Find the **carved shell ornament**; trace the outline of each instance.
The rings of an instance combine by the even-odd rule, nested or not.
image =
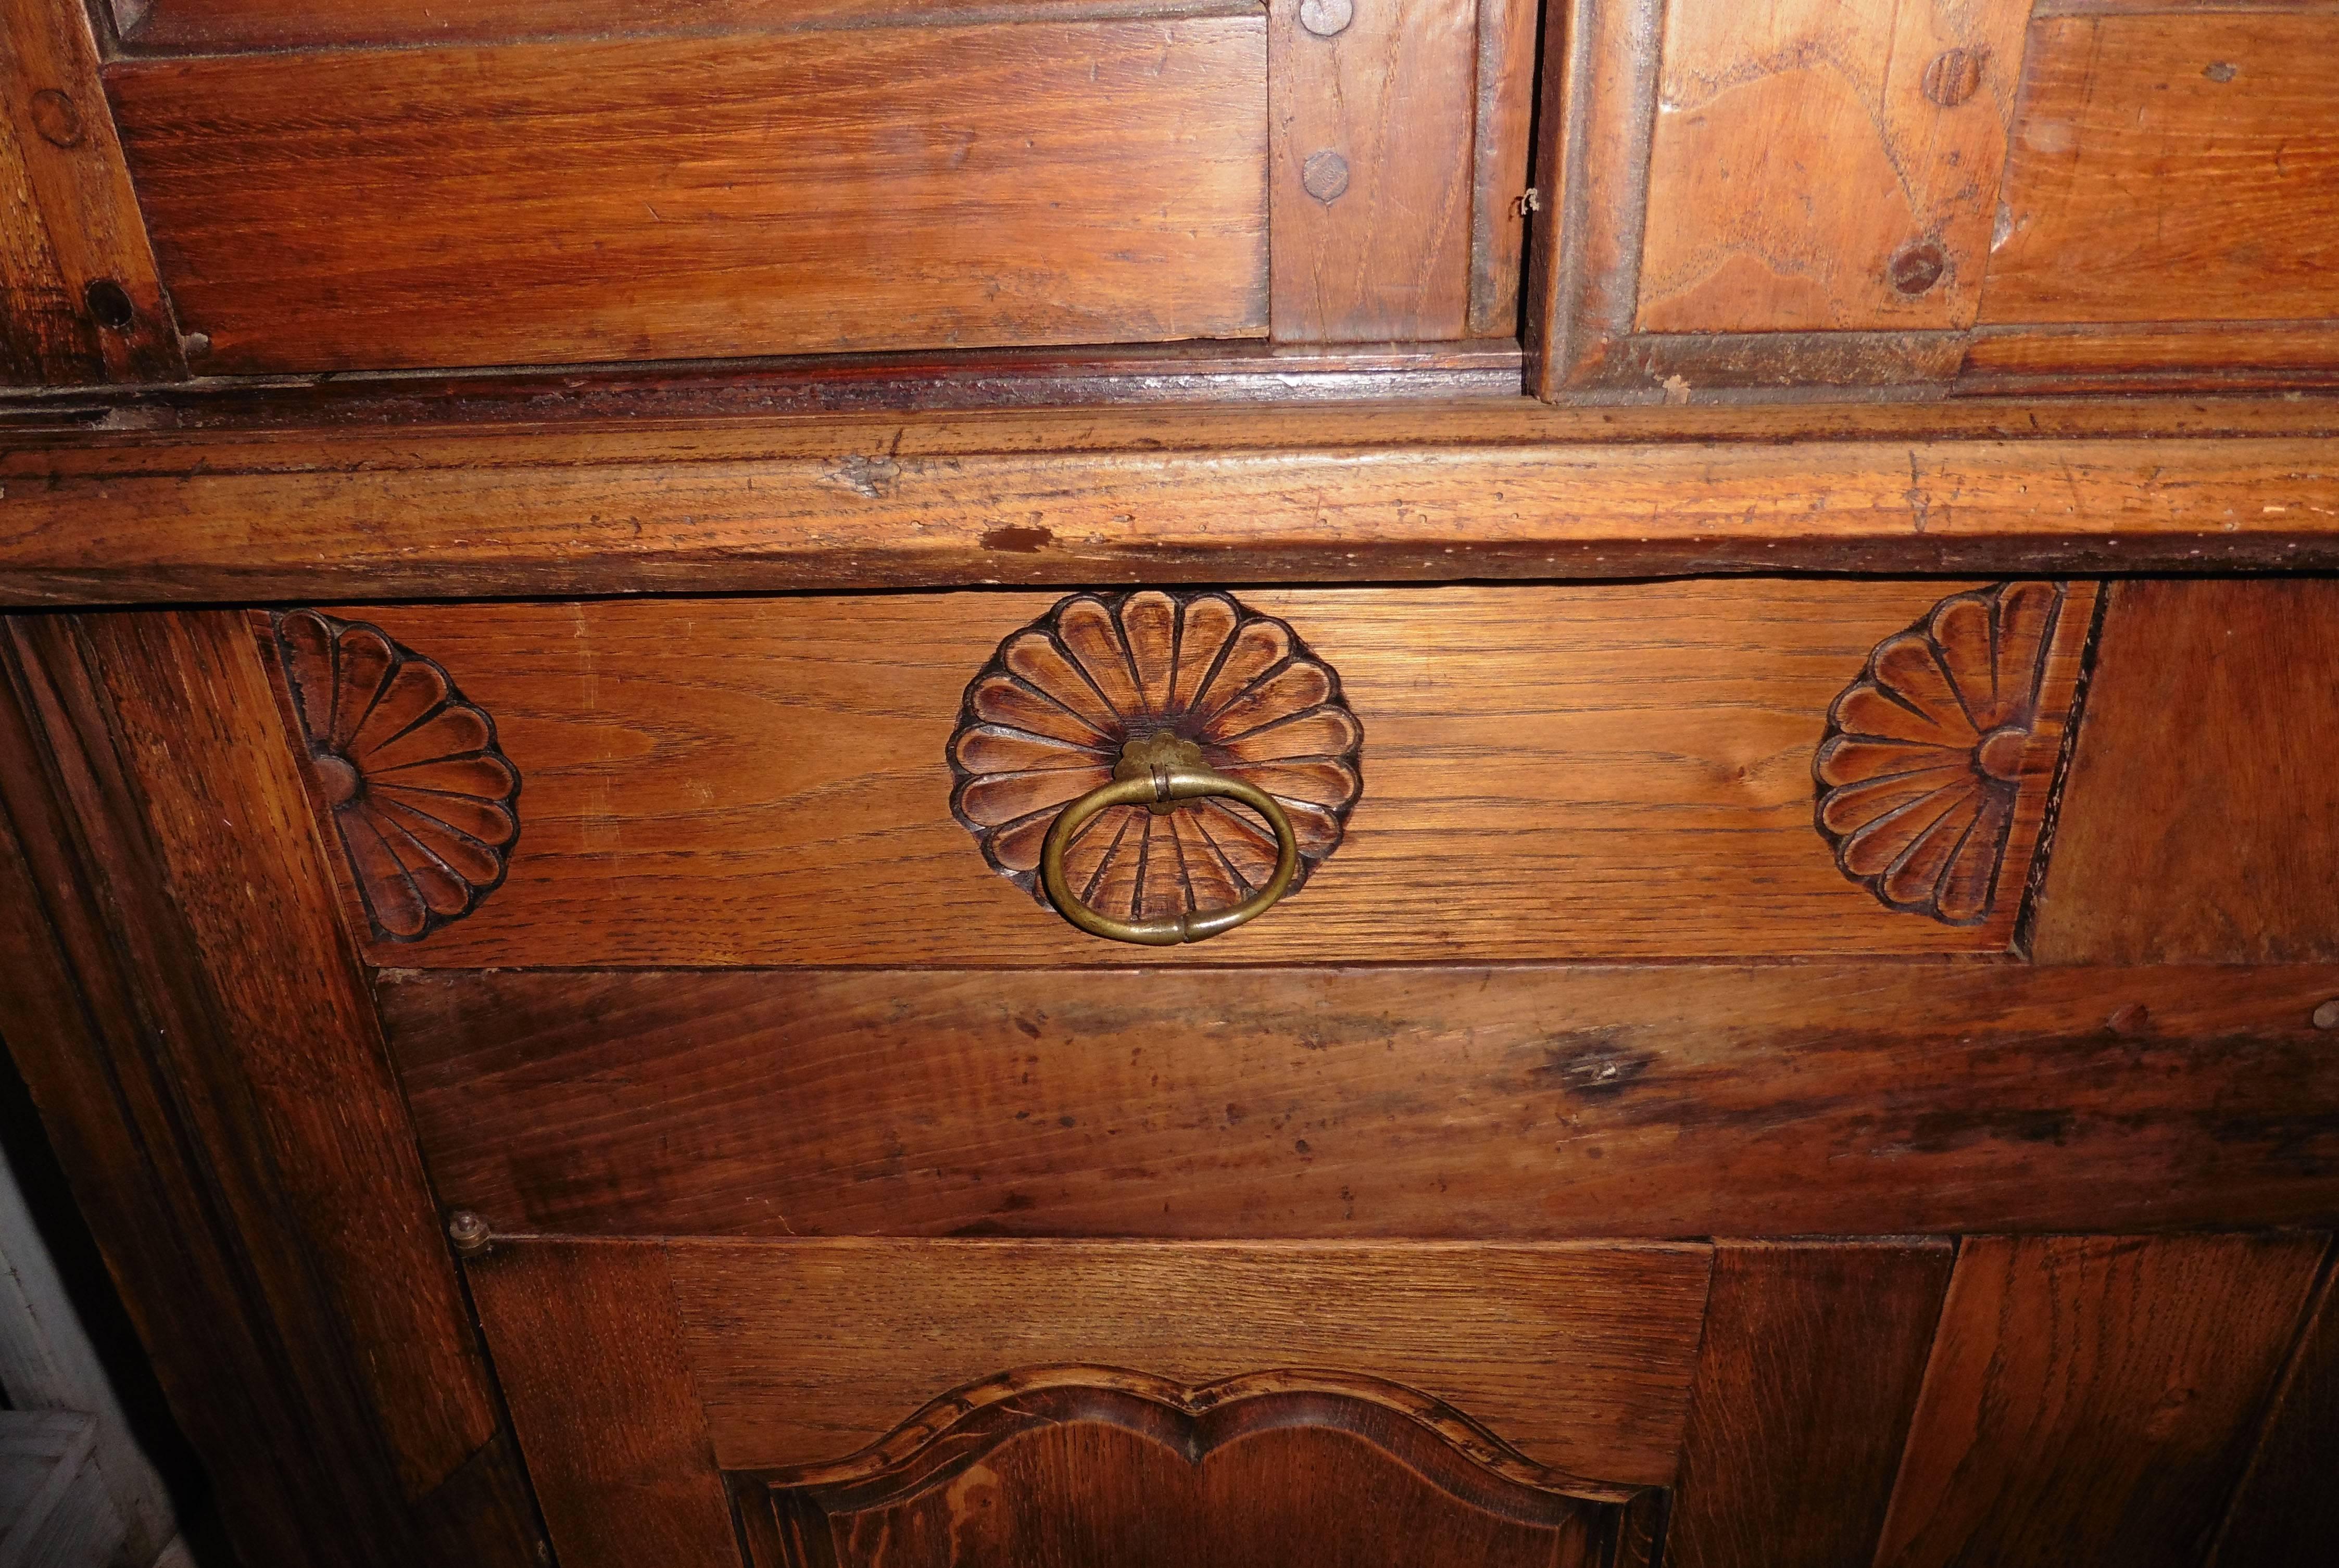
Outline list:
[[[1834,701],[1814,764],[1817,827],[1833,846],[1839,867],[1893,910],[1927,914],[1951,925],[1976,925],[1991,914],[2014,822],[2023,769],[2039,713],[2042,685],[2065,593],[2058,583],[2022,582],[1953,595],[1916,625],[1878,644],[1861,676]]]
[[[462,695],[440,665],[400,645],[376,627],[304,610],[275,616],[273,628],[291,701],[305,743],[311,787],[329,815],[377,937],[412,942],[468,913],[502,882],[518,833],[519,773],[498,749],[493,720]]]
[[[1110,596],[1075,594],[1007,638],[971,683],[947,754],[956,778],[951,806],[996,870],[1046,902],[1039,877],[1044,839],[1061,808],[1144,759],[1172,751],[1268,794],[1288,816],[1300,853],[1293,890],[1337,847],[1360,791],[1361,725],[1342,698],[1337,675],[1282,620],[1248,610],[1226,593],[1145,590]],[[1278,864],[1276,835],[1253,814],[1219,798],[1111,807],[1087,823],[1064,851],[1065,884],[1091,908],[1140,921],[1234,906],[1268,883]]]

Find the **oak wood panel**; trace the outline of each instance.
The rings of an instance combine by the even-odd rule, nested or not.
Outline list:
[[[1268,14],[1269,194],[1273,236],[1270,294],[1273,337],[1287,343],[1459,339],[1468,330],[1474,182],[1459,176],[1473,163],[1477,0],[1371,0],[1354,7],[1348,25],[1326,37],[1300,25],[1301,0],[1270,0]]]
[[[2339,1529],[2339,1490],[2331,1486],[2331,1447],[2339,1435],[2339,1275],[2334,1275],[2334,1258],[2326,1261],[2314,1301],[2208,1560],[2212,1568],[2312,1561],[2327,1549]]]
[[[0,990],[0,1022],[174,1407],[219,1482],[230,1529],[253,1562],[408,1564],[438,1543],[485,1565],[535,1562],[523,1484],[498,1431],[487,1379],[372,1023],[331,909],[298,800],[287,793],[260,670],[233,615],[14,620],[0,658],[8,675],[0,775],[16,855],[6,869],[13,983]]]
[[[1641,261],[1636,329],[1662,332],[1958,328],[1971,325],[1979,300],[2007,133],[2022,56],[2028,0],[1970,0],[1949,6],[1921,0],[1846,7],[1828,0],[1769,0],[1723,6],[1678,0],[1667,8]]]
[[[1522,333],[1521,287],[1526,242],[1534,107],[1536,95],[1540,7],[1534,0],[1479,0],[1468,328],[1472,337],[1512,338]]]
[[[2339,914],[2328,894],[2339,877],[2339,785],[2329,766],[2339,732],[2339,583],[2318,579],[2125,582],[2112,587],[2087,716],[2065,791],[2054,850],[2037,909],[2031,952],[2043,962],[2283,962],[2339,955]]]
[[[210,334],[210,370],[244,371],[636,359],[814,350],[1259,335],[1267,323],[1265,22],[1253,15],[799,33],[741,39],[641,40],[117,62],[106,74],[165,274],[188,328]]]
[[[973,1241],[676,1241],[666,1247],[686,1354],[718,1461],[727,1469],[776,1468],[844,1458],[883,1435],[934,1398],[1003,1370],[1052,1365],[1122,1366],[1189,1384],[1281,1367],[1379,1377],[1451,1405],[1535,1464],[1623,1484],[1659,1484],[1672,1479],[1711,1259],[1704,1246],[1492,1246]]]
[[[103,86],[89,15],[79,0],[8,0],[0,6],[0,383],[61,384],[179,378],[185,374],[184,360]]]
[[[1025,973],[855,971],[384,973],[380,1002],[427,1154],[445,1197],[505,1229],[593,1233],[1539,1238],[2168,1228],[2339,1222],[2339,1057],[2311,1015],[2339,994],[2339,970],[2033,970],[2029,966],[1831,963],[1729,967],[1125,971]]]
[[[1980,319],[1990,323],[2326,318],[2339,309],[2339,92],[2324,65],[2339,44],[2339,15],[2262,13],[2048,17],[2033,24],[2024,90],[2004,182],[2004,237],[1992,254]]]
[[[1987,917],[1964,927],[1893,912],[1843,873],[1813,823],[1812,761],[1831,701],[1858,677],[1876,645],[1931,612],[1944,584],[1742,582],[1628,587],[1258,592],[1242,602],[1284,620],[1333,668],[1364,729],[1364,788],[1337,851],[1269,916],[1202,947],[1162,951],[1159,963],[1814,952],[1984,952],[2006,950],[2087,619],[2075,601],[2058,620],[2038,723],[2023,754],[2019,820]],[[952,777],[944,758],[967,688],[1002,638],[1050,611],[1046,595],[638,603],[337,609],[439,662],[495,723],[500,748],[526,783],[506,880],[470,913],[418,942],[366,940],[374,962],[424,967],[620,963],[1126,963],[1125,950],[1085,935],[993,870],[947,805]]]
[[[1029,582],[1362,580],[1800,570],[2048,572],[2339,564],[2331,405],[2303,399],[1802,408],[1550,410],[1528,403],[1289,410],[1080,411],[716,421],[656,428],[25,438],[0,453],[0,603],[479,595]]]
[[[1950,1272],[1955,1249],[1939,1241],[1719,1243],[1665,1555],[1678,1568],[1766,1568],[1789,1562],[1803,1568],[1869,1568],[1880,1532]]]
[[[740,1560],[730,1512],[683,1352],[682,1335],[662,1249],[654,1245],[597,1244],[538,1239],[519,1245],[498,1242],[466,1269],[558,1560],[571,1568],[736,1568]]]
[[[2269,1237],[1970,1238],[1961,1246],[1876,1562],[1880,1568],[1984,1563],[2012,1568],[2086,1560],[2151,1568],[2197,1562],[2248,1451],[2257,1419],[2290,1346],[2328,1238],[2319,1234]]]

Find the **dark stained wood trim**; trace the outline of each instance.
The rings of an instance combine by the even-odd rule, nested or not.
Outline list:
[[[0,900],[27,964],[0,993],[0,1024],[183,1427],[212,1469],[239,1548],[252,1563],[409,1565],[457,1541],[466,1562],[518,1568],[537,1561],[526,1485],[499,1432],[493,1394],[346,939],[341,934],[256,656],[238,615],[214,612],[144,617],[12,617],[0,646],[0,799],[14,842],[0,858]]]
[[[1521,399],[1475,405],[1292,409],[944,414],[473,432],[99,435],[26,439],[0,453],[0,604],[778,590],[982,584],[1426,580],[1827,571],[2062,575],[2134,570],[2317,569],[2339,567],[2339,474],[2332,405],[2317,399],[2221,403],[1552,410]]]

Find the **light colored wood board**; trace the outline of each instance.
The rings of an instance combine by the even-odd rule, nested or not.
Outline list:
[[[882,1436],[932,1399],[998,1372],[1053,1365],[1117,1366],[1189,1383],[1285,1367],[1380,1377],[1452,1404],[1539,1464],[1623,1484],[1664,1484],[1673,1474],[1711,1263],[1705,1246],[1492,1246],[976,1241],[702,1242],[669,1243],[669,1260],[689,1363],[719,1461],[727,1468],[774,1468],[844,1457]]]
[[[1875,1563],[1881,1568],[1986,1563],[2016,1568],[2087,1562],[2159,1568],[2196,1563],[2240,1469],[2275,1376],[2288,1353],[2328,1238],[2293,1236],[1975,1238],[1962,1243]]]
[[[1635,326],[1644,331],[1948,329],[1971,325],[1979,300],[2007,133],[2020,70],[2028,0],[1907,0],[1849,7],[1823,0],[1762,0],[1729,6],[1675,0],[1667,10]],[[1937,281],[1912,293],[1894,284],[1895,264],[1912,265],[1922,251]]]
[[[2325,1263],[2316,1297],[2262,1426],[2251,1459],[2223,1521],[2207,1562],[2211,1568],[2245,1568],[2249,1565],[2312,1561],[2339,1532],[2339,1492],[2331,1485],[2331,1446],[2339,1425],[2339,1251]]]
[[[1510,338],[1521,332],[1520,295],[1527,229],[1532,121],[1535,99],[1539,7],[1533,0],[1479,0],[1468,331],[1472,337]]]
[[[1238,0],[567,0],[555,10],[530,0],[478,0],[454,9],[419,0],[103,0],[113,7],[124,44],[137,54],[429,44],[497,43],[542,39],[780,32],[883,25],[1086,19],[1111,16],[1227,15],[1247,8]]]
[[[2193,370],[2218,373],[2221,380],[2241,374],[2329,370],[2339,366],[2339,327],[2328,321],[2285,322],[2178,322],[2133,327],[2093,326],[1996,327],[1978,330],[1968,341],[1960,378],[1968,384],[1997,378],[2071,378]]]
[[[2044,962],[2230,962],[2312,961],[2339,955],[2339,912],[2329,894],[2339,883],[2339,783],[2328,764],[2339,745],[2339,582],[2302,578],[2134,581],[2113,586],[2084,723],[2060,804],[2055,845],[2034,917],[2031,953]]]
[[[2339,87],[2325,66],[2339,45],[2339,15],[2264,13],[2051,17],[2032,25],[2028,65],[2004,182],[2003,238],[1993,251],[1980,319],[1988,323],[2324,319],[2339,310]]]
[[[1310,32],[1299,22],[1300,0],[1272,0],[1268,9],[1269,187],[1273,238],[1270,288],[1272,334],[1280,342],[1443,340],[1467,335],[1473,187],[1470,178],[1477,9],[1475,0],[1372,0],[1355,7],[1348,25],[1327,37]],[[1306,188],[1312,178],[1317,191],[1337,192],[1325,201]]]
[[[116,63],[107,74],[164,271],[187,327],[211,335],[210,370],[260,371],[1258,336],[1267,323],[1265,21],[1255,16],[810,32],[747,39],[632,40],[405,51],[265,54]]]
[[[1271,914],[1204,946],[1157,951],[1158,963],[2002,952],[2010,940],[2030,845],[2010,842],[1988,920],[1963,927],[1891,911],[1842,873],[1813,821],[1813,760],[1830,709],[1881,642],[1927,616],[1954,583],[1735,581],[1621,587],[1258,591],[1242,602],[1288,621],[1337,676],[1363,729],[1363,791],[1337,849]],[[1080,932],[992,869],[950,809],[949,746],[966,689],[1003,638],[1049,612],[1055,596],[989,595],[334,609],[442,664],[469,699],[487,712],[522,784],[508,878],[471,912],[418,942],[365,941],[374,962],[429,967],[613,964],[1126,964],[1130,951]],[[2060,714],[2048,710],[2035,733],[2020,790],[2042,794],[2053,767]],[[2086,617],[2065,613],[2049,657],[2049,689],[2067,691]]]
[[[738,1558],[726,1497],[687,1369],[664,1251],[656,1244],[580,1244],[545,1239],[515,1244],[499,1238],[466,1270],[548,1532],[562,1563],[582,1568],[634,1568],[652,1563],[679,1568],[736,1568]]]
[[[0,320],[12,346],[0,353],[0,375],[28,383],[69,384],[183,379],[186,365],[104,88],[89,16],[81,0],[7,0],[0,7],[0,281],[7,285]],[[114,295],[104,307],[116,324],[103,326],[90,291]]]
[[[1552,410],[1520,401],[1450,407],[924,415],[709,422],[545,431],[116,436],[15,443],[0,455],[0,603],[221,601],[945,585],[1593,577],[1811,569],[2057,575],[2097,569],[2339,565],[2339,479],[2330,403],[2306,399],[1801,408]]]
[[[478,1209],[500,1228],[587,1234],[1262,1237],[1562,1238],[2332,1224],[2339,1211],[2339,1056],[2310,1017],[2339,992],[2339,970],[2116,970],[1851,962],[1751,966],[996,971],[386,971],[380,998],[422,1144],[446,1203]]]

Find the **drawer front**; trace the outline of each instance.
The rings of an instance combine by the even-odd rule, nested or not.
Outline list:
[[[2005,952],[2014,932],[2095,606],[2094,587],[1742,581],[1593,588],[1268,591],[1209,597],[1141,593],[1081,601],[1099,637],[1143,622],[1202,638],[1220,606],[1277,647],[1199,736],[1229,767],[1246,756],[1290,810],[1310,871],[1287,902],[1207,949],[1221,962]],[[969,594],[686,603],[340,608],[271,636],[301,693],[316,796],[357,874],[352,919],[373,961],[405,967],[632,964],[1121,964],[1132,950],[1076,932],[1031,890],[1046,814],[1104,774],[1054,769],[1067,758],[1110,766],[1121,740],[1106,686],[1140,707],[1125,641],[1071,658],[1059,597]],[[507,772],[485,785],[517,823],[443,919],[375,841],[351,767],[390,785],[491,725]],[[1242,873],[1231,814],[1123,812],[1112,860],[1082,862],[1092,898],[1217,904],[1230,884],[1188,823],[1205,819]],[[397,740],[379,754],[333,731],[331,705],[366,703],[391,646],[434,669],[479,717]],[[336,695],[329,654],[292,646],[328,623],[355,640]],[[993,666],[1018,636],[1059,650],[1028,676]],[[985,681],[1003,681],[1044,714],[988,709]],[[1218,680],[1255,650],[1238,637]],[[392,704],[367,735],[409,716]]]

